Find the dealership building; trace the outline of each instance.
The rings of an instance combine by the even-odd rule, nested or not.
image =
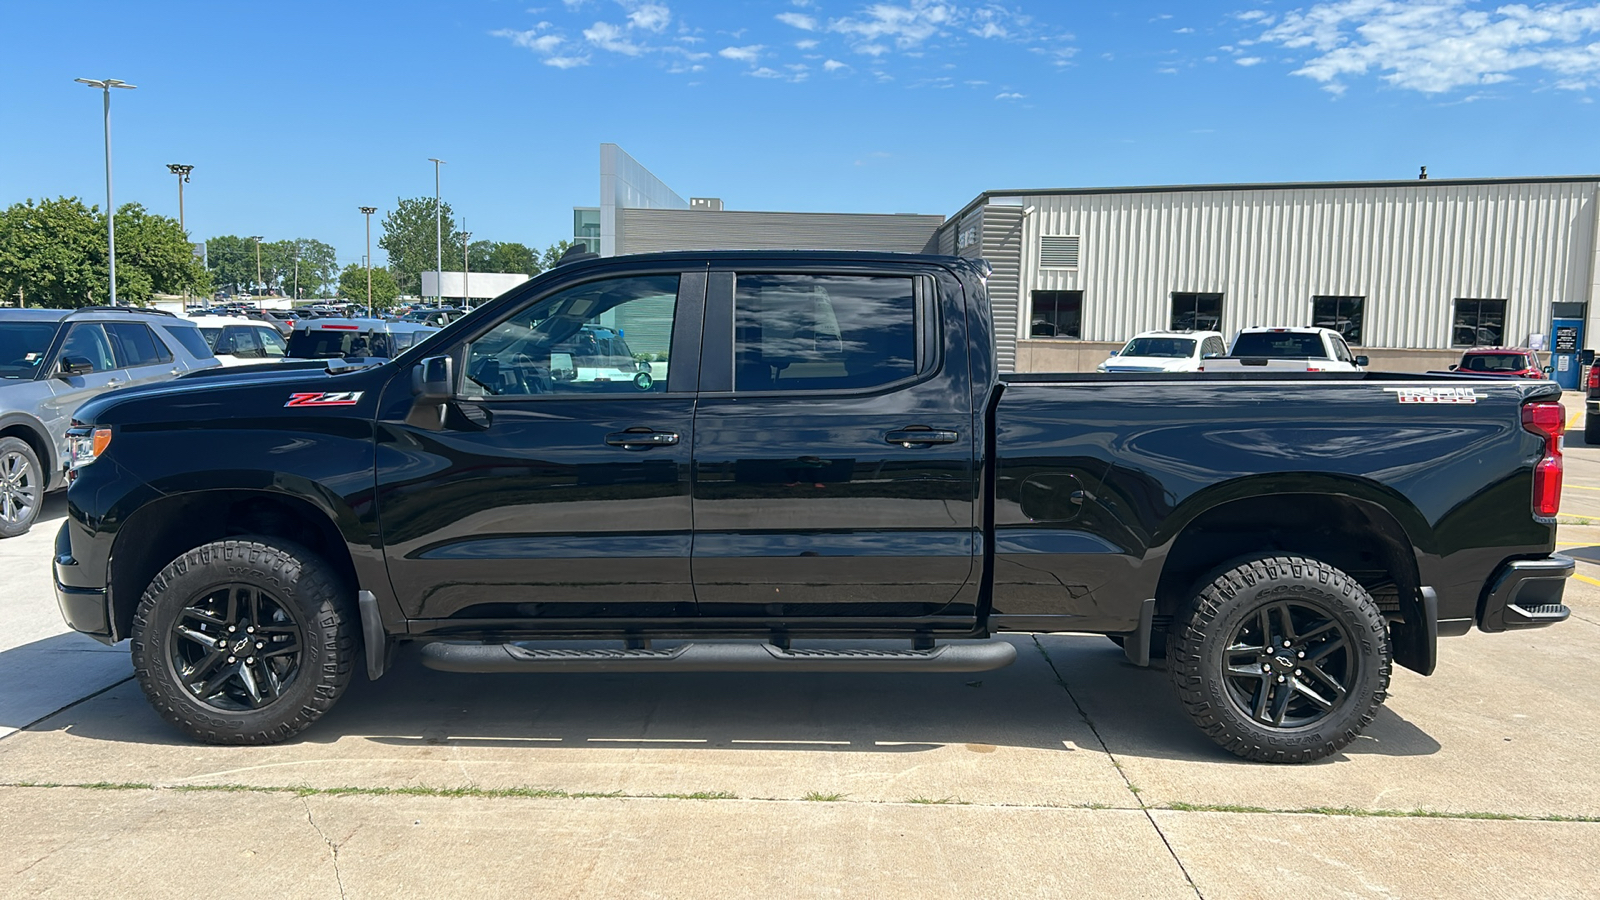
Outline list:
[[[1088,371],[1136,332],[1159,329],[1236,331],[1247,326],[1315,325],[1337,329],[1375,368],[1416,371],[1447,368],[1467,346],[1515,345],[1543,347],[1560,380],[1576,385],[1579,350],[1590,345],[1600,281],[1600,176],[1047,189],[986,191],[952,216],[733,211],[714,198],[682,198],[614,144],[601,151],[601,204],[574,210],[574,235],[606,255],[692,249],[831,249],[927,252],[986,258],[994,267],[989,286],[1003,366],[1017,372]]]

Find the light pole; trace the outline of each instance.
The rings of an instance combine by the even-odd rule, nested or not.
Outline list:
[[[430,158],[431,162],[435,163],[436,183],[436,300],[442,300],[442,207],[440,189],[440,167],[446,162],[436,158]]]
[[[371,245],[370,230],[371,216],[376,212],[376,208],[363,206],[359,208],[366,218],[366,230],[367,252],[365,260],[367,271],[367,315],[370,319],[373,315],[372,304],[372,278],[370,249]]]
[[[255,285],[257,290],[262,287],[261,264],[261,241],[264,236],[251,236],[250,239],[254,241],[256,245],[257,280]]]
[[[76,82],[84,84],[92,88],[102,89],[104,93],[104,126],[108,235],[109,305],[117,306],[116,293],[114,218],[115,210],[113,203],[110,101],[110,88],[135,89],[136,86],[125,83],[117,79],[104,79],[100,80],[77,78]]]
[[[180,229],[187,235],[185,223],[184,212],[183,185],[190,180],[190,174],[194,167],[193,165],[179,164],[168,164],[167,167],[171,173],[178,177],[178,191],[180,222]]]
[[[463,233],[463,301],[462,306],[463,310],[470,308],[469,272],[470,268],[469,259],[469,252],[471,232],[465,230],[465,222],[464,217],[462,221]]]

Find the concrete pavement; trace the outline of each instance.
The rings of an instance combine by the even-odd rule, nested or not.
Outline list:
[[[1600,636],[1600,503],[1591,526],[1573,498],[1600,494],[1600,453],[1578,435],[1569,441],[1562,549],[1581,562],[1566,595],[1575,617],[1555,629],[1444,640],[1435,677],[1397,671],[1390,700],[1367,734],[1344,753],[1314,766],[1244,764],[1214,747],[1182,716],[1163,671],[1132,668],[1104,638],[1070,635],[1017,636],[1018,664],[982,676],[708,675],[472,676],[427,672],[410,656],[377,684],[358,679],[343,703],[299,740],[268,748],[216,748],[186,742],[157,718],[126,674],[126,651],[61,636],[46,565],[54,523],[0,546],[0,724],[29,727],[0,741],[0,892],[10,895],[236,896],[246,883],[281,896],[743,896],[1268,897],[1301,889],[1332,897],[1576,897],[1600,895]]]

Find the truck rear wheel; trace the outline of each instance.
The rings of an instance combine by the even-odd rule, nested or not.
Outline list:
[[[1219,745],[1243,758],[1271,762],[1309,762],[1334,754],[1352,742],[1373,719],[1386,696],[1392,667],[1387,625],[1368,591],[1342,571],[1315,559],[1293,556],[1262,556],[1231,567],[1206,585],[1176,618],[1168,643],[1169,670],[1186,713]]]
[[[356,622],[340,589],[340,579],[322,559],[303,547],[274,538],[256,536],[217,541],[190,550],[164,568],[146,588],[134,618],[131,649],[135,672],[149,701],[166,720],[194,739],[217,744],[265,744],[279,742],[305,729],[332,707],[349,683],[356,654]]]

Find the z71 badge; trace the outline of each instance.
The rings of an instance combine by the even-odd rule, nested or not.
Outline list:
[[[285,407],[304,407],[349,406],[356,405],[364,392],[356,391],[354,392],[309,392],[292,394]]]
[[[1440,387],[1436,388],[1414,387],[1398,387],[1396,388],[1382,388],[1386,392],[1393,392],[1397,394],[1398,402],[1403,404],[1414,403],[1445,404],[1476,404],[1478,396],[1473,388]]]

